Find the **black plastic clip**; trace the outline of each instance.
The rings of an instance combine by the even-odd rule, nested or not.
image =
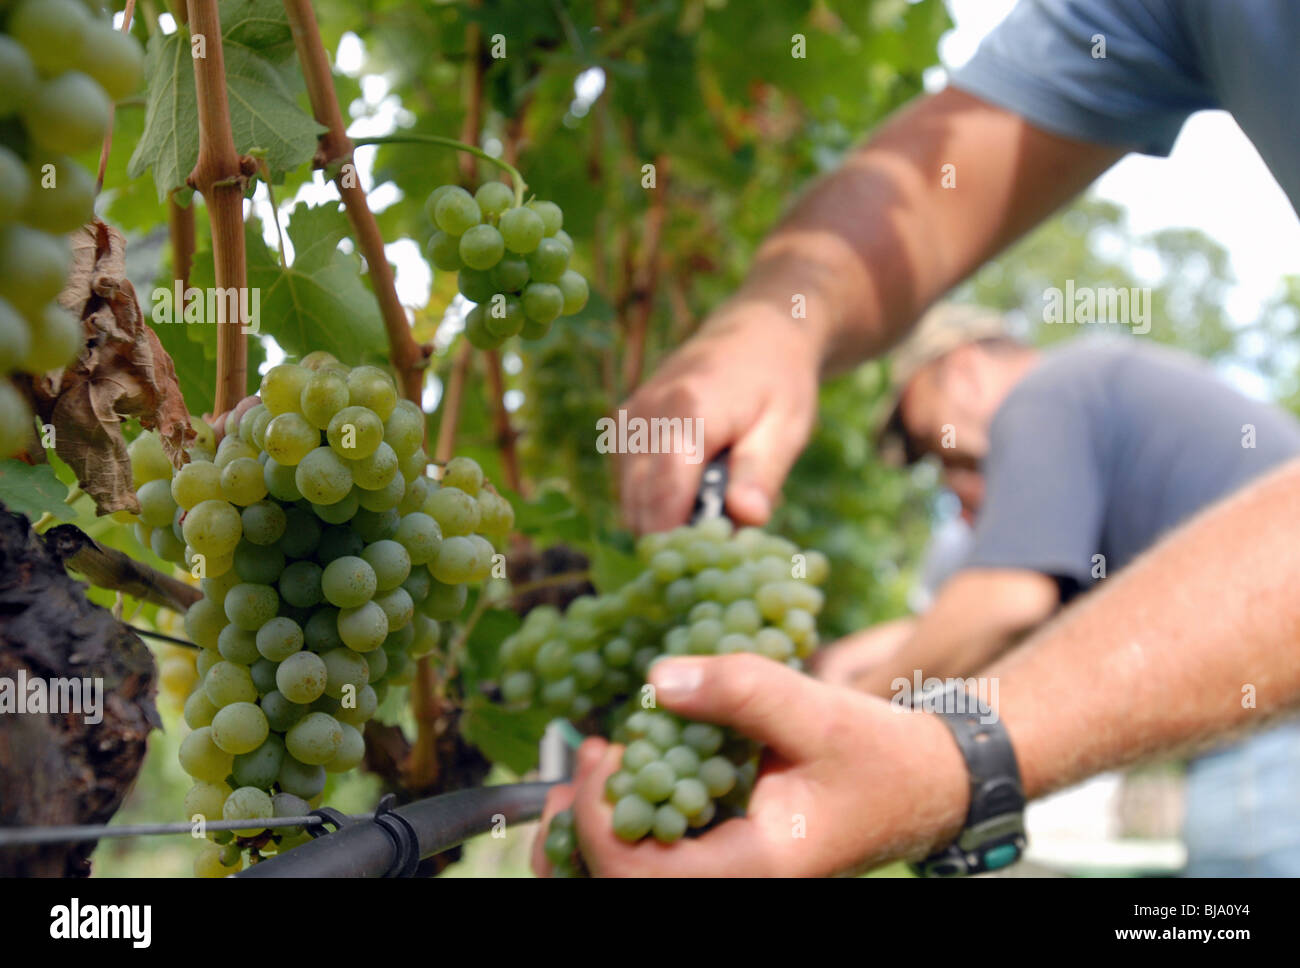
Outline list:
[[[332,832],[325,829],[326,825],[332,825],[334,830],[338,830],[352,822],[349,817],[330,807],[320,807],[312,811],[307,815],[321,818],[325,823],[311,825],[306,828],[311,837],[318,838]]]
[[[393,860],[382,876],[387,878],[406,877],[413,877],[421,860],[418,836],[410,823],[391,809],[397,798],[391,793],[381,798],[373,818],[374,822],[388,833],[393,842],[394,850]]]

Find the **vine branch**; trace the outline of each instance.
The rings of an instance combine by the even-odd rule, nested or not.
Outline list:
[[[186,182],[202,194],[208,207],[211,226],[216,288],[244,294],[247,287],[243,212],[244,186],[251,171],[235,150],[227,96],[222,38],[217,0],[188,0],[188,17],[192,36],[203,37],[204,56],[193,57],[200,129],[199,159]],[[247,347],[241,319],[218,320],[217,370],[214,415],[232,409],[246,393]]]

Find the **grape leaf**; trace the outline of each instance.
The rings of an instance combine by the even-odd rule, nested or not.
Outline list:
[[[67,486],[57,478],[51,464],[45,463],[33,466],[16,459],[0,460],[0,501],[9,510],[25,514],[34,521],[47,512],[58,520],[64,521],[75,520],[76,514],[65,502],[68,492]]]
[[[290,29],[281,4],[272,0],[225,0],[220,4],[228,101],[236,150],[243,154],[260,149],[273,175],[298,167],[313,158],[319,134],[326,130],[298,106],[284,67],[292,64],[293,48]],[[169,35],[155,34],[149,41],[144,62],[148,92],[144,130],[128,165],[127,174],[136,179],[152,167],[159,202],[165,201],[168,192],[184,184],[198,157],[199,139],[196,93],[189,32],[184,27]]]
[[[537,765],[541,738],[551,717],[545,710],[533,709],[517,712],[504,709],[479,696],[473,696],[466,702],[460,721],[460,729],[466,741],[475,746],[490,760],[503,765],[518,774],[523,774]]]
[[[273,337],[290,355],[302,355],[316,349],[326,350],[345,363],[355,364],[370,356],[386,353],[386,336],[375,298],[362,282],[359,257],[338,251],[337,244],[347,233],[347,220],[334,206],[309,207],[300,202],[291,215],[287,231],[296,248],[295,264],[285,269],[264,242],[254,225],[246,233],[249,286],[260,290],[262,332]]]

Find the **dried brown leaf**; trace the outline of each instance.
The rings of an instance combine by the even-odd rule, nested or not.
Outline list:
[[[121,232],[96,219],[71,235],[73,265],[58,303],[80,317],[87,342],[76,362],[63,372],[52,372],[35,381],[35,397],[41,417],[55,426],[55,452],[73,468],[84,491],[93,497],[100,515],[119,510],[138,512],[121,420],[135,416],[144,427],[157,430],[167,454],[178,469],[188,459],[183,449],[196,437],[178,384],[173,363],[145,319],[125,270],[125,239]]]

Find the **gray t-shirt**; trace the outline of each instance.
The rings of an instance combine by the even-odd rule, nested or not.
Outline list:
[[[985,497],[976,522],[975,543],[964,566],[1034,570],[1059,579],[1064,599],[1093,585],[1094,555],[1104,555],[1105,575],[1113,574],[1181,522],[1265,472],[1300,453],[1300,422],[1274,405],[1249,399],[1223,383],[1203,360],[1134,338],[1085,337],[1049,350],[1012,391],[996,413],[991,426],[989,454],[984,463]]]

